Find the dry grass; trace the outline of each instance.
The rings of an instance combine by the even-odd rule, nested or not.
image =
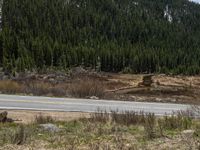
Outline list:
[[[19,82],[11,80],[3,80],[5,81],[0,81],[0,92],[4,93],[5,94],[20,94],[18,93],[30,94],[38,96],[52,96],[63,97],[67,95],[67,90],[66,90],[68,86],[63,84],[55,85],[50,83],[44,82],[36,82],[32,81],[28,82]]]
[[[105,93],[103,84],[98,80],[86,78],[82,79],[81,79],[74,81],[76,82],[72,84],[69,89],[69,92],[71,96],[81,98],[87,98],[93,96],[95,96],[99,98],[103,98]]]
[[[191,118],[187,116],[181,115],[183,114],[178,114],[177,116],[173,115],[169,117],[170,116],[166,116],[162,119],[160,119],[159,123],[164,129],[173,130],[177,129],[184,130],[191,128],[192,124],[192,118]]]
[[[24,125],[20,125],[18,129],[14,132],[14,134],[12,138],[13,138],[12,141],[13,144],[22,145],[25,143],[29,135],[28,134],[26,130]]]
[[[110,114],[105,111],[100,111],[100,110],[96,113],[92,113],[90,117],[90,119],[92,122],[96,122],[105,123],[109,121],[110,119]]]
[[[49,93],[50,93],[50,91],[51,85],[48,83],[44,83],[40,84],[42,83],[32,82],[28,82],[30,83],[26,83],[25,87],[24,91],[25,89],[25,93],[28,93],[39,96],[46,95]]]
[[[26,82],[24,85],[24,92],[26,93],[35,95],[40,96],[46,95],[55,96],[61,97],[66,96],[66,87],[64,86],[58,85],[54,85],[50,83],[42,82]]]
[[[85,118],[71,121],[52,122],[61,129],[61,132],[53,133],[49,131],[38,130],[38,124],[31,125],[7,124],[0,124],[0,138],[1,148],[7,149],[7,144],[13,147],[13,150],[18,148],[19,149],[64,149],[73,150],[78,149],[83,150],[97,150],[101,149],[110,150],[126,150],[149,149],[151,150],[156,149],[189,149],[191,146],[194,150],[198,148],[198,143],[196,145],[192,145],[188,144],[198,142],[199,131],[199,120],[195,120],[193,123],[193,127],[188,125],[188,129],[196,130],[194,137],[190,138],[191,142],[185,142],[185,138],[182,138],[182,134],[183,128],[175,128],[171,129],[165,128],[165,124],[161,124],[163,131],[163,137],[158,136],[159,134],[159,120],[165,121],[170,123],[172,119],[165,120],[165,118],[156,118],[154,114],[148,114],[138,115],[141,113],[129,112],[116,112],[108,113],[100,110],[97,114],[92,114],[90,119]],[[48,122],[45,116],[41,116],[38,118],[42,118],[42,122]],[[175,136],[171,136],[172,131]],[[186,115],[181,117],[187,117]],[[38,122],[40,125],[41,121]],[[122,119],[124,117],[127,119]],[[122,122],[125,120],[125,123]],[[167,118],[171,118],[170,116]]]
[[[41,114],[39,116],[38,114],[35,118],[35,119],[34,123],[38,124],[42,124],[51,123],[55,122],[55,119],[53,117],[49,116],[45,116]]]
[[[60,76],[55,74],[51,75],[45,74],[38,74],[31,76],[25,75],[14,80],[10,80],[0,81],[0,93],[16,94],[26,94],[42,96],[70,97],[85,98],[89,98],[93,96],[100,98],[122,100],[138,101],[159,102],[186,103],[191,104],[199,104],[200,88],[199,89],[200,81],[200,76],[193,77],[181,76],[177,76],[155,75],[153,79],[155,83],[150,88],[142,87],[138,87],[138,85],[142,80],[143,75],[132,75],[104,73],[90,75],[90,73],[86,73],[85,75],[78,74],[74,76]]]
[[[64,97],[70,95],[73,97],[84,98],[88,98],[92,96],[95,96],[99,98],[103,98],[105,93],[104,87],[102,82],[101,82],[97,79],[93,78],[91,79],[84,77],[81,79],[72,79],[72,80],[71,84],[67,83],[59,83],[55,84],[48,82],[38,81],[32,80],[34,81],[24,81],[26,82],[19,81],[19,82],[11,80],[0,81],[0,92],[10,94],[17,94],[21,93],[34,95],[39,96],[49,96]]]
[[[127,125],[125,126],[136,125],[140,125],[144,123],[145,119],[145,114],[142,112],[138,113],[138,112],[129,111],[121,112],[112,111],[111,116],[112,117],[112,121],[118,124]]]
[[[0,145],[2,146],[6,144],[19,145],[23,145],[27,143],[31,138],[32,135],[34,134],[33,131],[34,130],[33,127],[27,126],[20,124],[21,125],[13,124],[9,124],[2,126],[1,124],[0,141]]]
[[[150,139],[156,138],[156,118],[154,114],[149,113],[149,115],[148,113],[145,117],[144,130],[145,128],[145,134],[149,140]]]
[[[0,91],[3,93],[13,94],[17,93],[21,93],[23,88],[20,84],[14,81],[8,80],[2,80],[4,81],[0,81]]]

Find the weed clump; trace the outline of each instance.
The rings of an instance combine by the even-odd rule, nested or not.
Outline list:
[[[28,135],[25,129],[25,126],[21,125],[17,130],[13,136],[12,142],[13,144],[22,145],[26,142]]]
[[[92,116],[90,118],[92,119],[89,119],[93,122],[97,122],[104,123],[108,122],[110,118],[110,114],[105,111],[102,111],[98,110],[98,112],[94,113],[93,113],[89,116]]]
[[[2,93],[13,94],[17,93],[21,93],[23,88],[15,81],[7,80],[2,80],[4,81],[0,81],[0,90]]]
[[[111,114],[112,122],[114,122],[118,124],[129,126],[132,125],[143,124],[144,122],[144,116],[145,116],[143,112],[137,113],[138,112],[128,111],[122,112],[112,111]]]
[[[191,128],[192,124],[192,118],[191,118],[187,116],[185,116],[179,113],[178,115],[166,116],[162,119],[160,119],[158,123],[160,124],[158,125],[163,127],[162,128],[169,130],[183,129],[183,130]]]
[[[50,116],[44,116],[41,114],[35,117],[35,121],[33,121],[37,124],[41,124],[52,123],[56,121]]]
[[[104,93],[104,88],[103,84],[99,81],[94,79],[90,79],[86,78],[87,79],[82,79],[78,81],[72,85],[70,86],[69,91],[70,95],[75,97],[82,98],[87,98],[93,96],[97,96],[95,97],[102,98],[104,96],[105,92]]]
[[[156,118],[154,114],[150,113],[148,114],[146,114],[145,119],[144,127],[145,135],[146,135],[148,139],[152,139],[156,137]]]

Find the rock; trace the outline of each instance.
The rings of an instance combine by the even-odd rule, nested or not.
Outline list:
[[[154,99],[157,101],[155,102],[162,102],[162,100],[163,99],[159,98]]]
[[[42,125],[38,125],[42,128],[43,128],[43,130],[50,132],[59,132],[60,130],[60,128],[53,124],[40,124]]]
[[[98,100],[99,98],[95,96],[91,96],[90,99]]]
[[[183,132],[182,130],[182,135],[186,137],[192,138],[193,135],[195,131],[193,130],[184,130]]]
[[[175,102],[174,103],[178,101],[175,99],[171,99],[171,102]]]
[[[130,96],[131,101],[132,100],[136,100],[138,98],[135,96]]]
[[[76,67],[71,69],[72,74],[83,74],[87,72],[84,68],[80,67]]]

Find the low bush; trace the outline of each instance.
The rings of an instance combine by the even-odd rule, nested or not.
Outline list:
[[[12,142],[13,144],[22,145],[25,143],[28,137],[28,134],[25,128],[25,126],[21,125],[20,125],[18,129],[17,129],[12,137]]]
[[[146,137],[149,139],[152,139],[156,137],[156,118],[154,114],[150,113],[148,114],[146,114],[145,117],[144,129]]]
[[[189,129],[191,127],[192,123],[192,118],[191,118],[187,116],[185,116],[181,114],[176,114],[178,115],[166,116],[162,119],[160,119],[159,124],[159,126],[161,126],[165,129],[171,130],[180,129]]]
[[[20,84],[15,81],[7,80],[2,80],[4,81],[0,81],[0,92],[4,93],[13,94],[17,93],[21,93],[23,88],[21,87],[23,86],[18,85]]]
[[[138,112],[129,111],[121,112],[113,111],[112,110],[111,115],[112,122],[114,122],[118,124],[126,125],[126,126],[139,124],[143,124],[144,122],[144,114],[143,112],[137,113]]]
[[[50,89],[51,85],[48,83],[43,83],[33,82],[29,82],[25,84],[25,87],[24,92],[27,93],[39,96],[46,95],[50,93],[51,92]]]
[[[43,124],[56,122],[55,121],[51,116],[44,116],[41,114],[37,116],[36,115],[34,123],[39,124]]]
[[[81,98],[87,98],[93,96],[97,96],[95,97],[101,98],[103,97],[105,93],[104,91],[104,87],[102,83],[99,80],[86,78],[84,79],[78,80],[73,84],[69,87],[69,92],[71,96]]]
[[[91,116],[90,119],[92,122],[96,122],[105,123],[109,121],[110,115],[110,114],[105,111],[99,111],[99,109],[97,113],[93,113],[89,116]]]
[[[15,126],[12,126],[16,128],[12,128],[6,129],[6,128],[1,129],[0,140],[0,144],[2,145],[9,144],[22,145],[28,142],[33,134],[33,129],[31,127],[23,125],[19,125]]]

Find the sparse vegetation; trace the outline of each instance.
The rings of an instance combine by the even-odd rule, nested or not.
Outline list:
[[[105,94],[105,89],[103,84],[97,79],[92,79],[85,77],[78,79],[71,79],[71,83],[54,83],[42,81],[38,81],[32,80],[23,82],[25,81],[4,80],[0,80],[0,92],[6,94],[29,94],[39,96],[49,96],[64,97],[68,96],[72,97],[85,98],[89,98],[93,96],[97,97],[98,98],[103,98]]]
[[[23,88],[21,85],[14,81],[8,80],[3,80],[1,81],[0,82],[0,90],[2,93],[6,93],[11,94],[21,93]]]
[[[145,134],[148,139],[151,139],[156,138],[156,130],[155,132],[156,128],[156,118],[154,114],[150,113],[146,115],[145,119],[144,128]]]
[[[55,122],[55,118],[54,120],[53,117],[49,116],[44,116],[40,114],[41,115],[39,115],[35,117],[35,121],[33,121],[37,124],[40,124],[51,123]]]
[[[185,130],[183,129],[187,129],[191,128],[192,122],[192,118],[184,116],[183,116],[179,114],[178,116],[172,115],[174,116],[166,116],[162,119],[160,120],[160,124],[161,123],[163,128],[171,130],[180,129],[181,131],[181,129]]]
[[[113,122],[119,124],[128,126],[133,125],[139,125],[144,124],[145,120],[145,114],[142,112],[139,113],[135,112],[126,111],[124,112],[120,112],[112,111],[111,116]]]
[[[19,82],[11,80],[0,80],[0,92],[6,94],[29,94],[39,96],[52,96],[63,97],[67,95],[67,85],[63,85],[57,84],[55,85],[51,83],[41,82],[35,82],[31,81],[27,82]]]
[[[165,148],[170,149],[175,149],[181,146],[182,149],[186,149],[191,146],[194,149],[198,149],[199,127],[200,120],[194,120],[180,112],[178,116],[159,117],[158,119],[154,114],[148,114],[132,112],[114,112],[109,113],[104,111],[99,111],[98,113],[92,114],[90,118],[84,118],[77,120],[66,122],[68,121],[62,121],[60,122],[55,120],[50,117],[46,117],[41,115],[36,117],[34,124],[30,124],[24,125],[12,123],[10,124],[0,124],[0,143],[2,148],[4,148],[9,144],[13,145],[13,149],[20,148],[22,149],[28,145],[35,149],[41,148],[38,144],[34,144],[35,140],[40,141],[43,145],[43,149],[64,149],[71,150],[82,149],[95,150],[99,149],[114,150],[130,150],[144,149],[148,147],[148,149],[161,149]],[[39,124],[48,123],[51,122],[60,128],[60,132],[52,133],[47,131],[39,130]],[[186,129],[194,130],[194,134],[192,138],[187,137],[187,133],[183,138],[182,131]],[[185,120],[190,120],[190,125],[185,126]],[[178,140],[178,143],[170,145],[170,141],[174,142]],[[196,143],[197,143],[192,145],[189,143]],[[187,138],[187,142],[185,142],[186,137]],[[162,143],[158,144],[160,140]]]
[[[92,97],[90,96],[95,96],[99,98],[102,98],[103,97],[105,93],[103,84],[100,81],[92,79],[86,78],[82,78],[84,79],[80,79],[76,81],[72,86],[71,84],[69,91],[71,96],[72,95],[74,97],[83,98]]]
[[[97,99],[99,98],[104,99],[108,99],[138,101],[161,102],[181,103],[194,104],[200,104],[198,97],[200,97],[200,90],[199,86],[200,82],[200,78],[198,76],[194,77],[156,75],[152,77],[153,82],[150,87],[146,86],[141,86],[143,75],[133,75],[115,74],[90,72],[84,71],[87,72],[83,74],[77,73],[73,73],[62,75],[57,77],[54,73],[50,75],[44,74],[33,74],[32,76],[28,74],[22,74],[17,78],[9,80],[0,80],[0,93],[7,94],[20,94],[40,96],[65,97],[90,98]]]
[[[14,144],[21,145],[25,143],[29,135],[27,135],[32,133],[27,133],[26,129],[24,125],[20,125],[16,131],[15,131],[13,136],[12,137],[12,143]]]

